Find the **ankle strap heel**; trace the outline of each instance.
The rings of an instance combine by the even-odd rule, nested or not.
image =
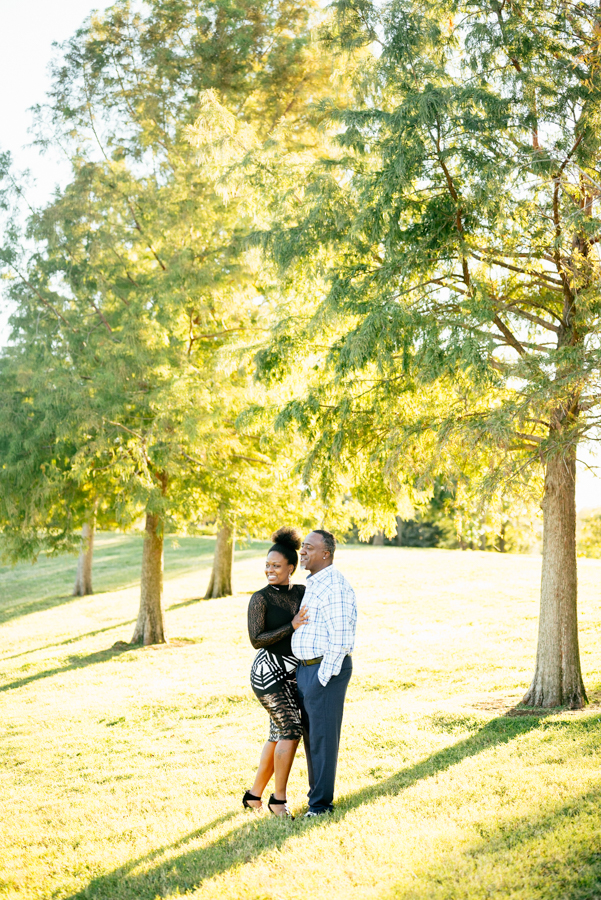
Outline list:
[[[255,796],[251,792],[247,790],[244,795],[242,799],[242,803],[244,808],[251,809],[256,811],[257,807],[253,807],[247,802],[250,800],[257,801],[261,801],[261,797]]]
[[[277,815],[272,808],[271,810],[271,806],[285,806],[285,817],[294,820],[294,816],[292,816],[289,810],[286,799],[282,800],[276,799],[272,793],[268,802],[268,809],[272,814]]]

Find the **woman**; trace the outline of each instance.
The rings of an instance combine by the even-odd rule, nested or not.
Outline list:
[[[291,634],[306,621],[306,611],[299,612],[305,590],[304,586],[291,584],[290,579],[297,567],[301,537],[294,528],[282,527],[272,535],[274,543],[268,553],[265,568],[268,585],[251,596],[248,613],[248,627],[251,644],[258,652],[251,669],[251,686],[270,717],[269,738],[264,746],[253,786],[243,797],[243,805],[247,808],[261,809],[263,792],[272,775],[275,774],[275,788],[268,801],[268,810],[278,816],[290,816],[286,796],[287,781],[302,732],[300,711],[296,685],[296,669],[298,662],[291,651]]]

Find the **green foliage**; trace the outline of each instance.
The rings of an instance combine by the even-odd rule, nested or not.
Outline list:
[[[26,557],[34,560],[41,550],[57,551],[73,549],[77,540],[73,533],[96,503],[97,493],[107,482],[106,473],[101,471],[95,481],[88,475],[90,467],[86,465],[86,473],[77,474],[77,457],[85,440],[79,419],[65,402],[66,396],[72,397],[72,371],[51,355],[42,341],[33,343],[23,352],[13,347],[9,348],[0,359],[0,481],[0,518],[5,536],[1,555],[14,559]],[[101,525],[115,525],[115,513],[103,505],[96,510]]]
[[[266,404],[265,390],[252,384],[249,366],[239,348],[249,349],[268,326],[275,301],[273,282],[241,244],[253,218],[231,198],[226,202],[199,168],[184,129],[199,110],[198,92],[212,89],[234,106],[243,119],[260,124],[266,134],[285,117],[288,132],[300,142],[307,128],[307,103],[322,94],[329,78],[328,64],[317,66],[310,38],[312,7],[287,0],[249,5],[179,2],[134,4],[123,0],[89,21],[62,49],[47,107],[38,111],[40,143],[61,145],[72,161],[72,180],[46,208],[30,215],[27,235],[35,250],[21,261],[17,232],[4,246],[3,257],[14,305],[12,349],[4,360],[2,447],[2,526],[15,555],[68,546],[90,503],[100,498],[122,526],[144,511],[159,513],[166,529],[196,527],[209,518],[235,519],[241,533],[273,525],[272,485],[286,501],[279,514],[302,507],[300,485],[290,477],[295,447],[273,438],[268,428],[240,430],[235,421],[246,403]]]
[[[221,161],[220,180],[246,178],[249,201],[269,191],[263,205],[272,217],[255,235],[255,242],[268,250],[289,286],[303,298],[300,315],[283,317],[284,341],[274,340],[258,359],[267,382],[305,361],[303,396],[285,407],[279,423],[300,428],[312,446],[304,478],[319,484],[325,496],[341,486],[379,511],[379,524],[389,528],[405,494],[419,507],[441,482],[472,505],[471,517],[497,516],[517,497],[527,505],[541,492],[541,467],[551,456],[571,454],[578,439],[597,436],[601,318],[600,271],[598,250],[601,80],[598,10],[586,4],[567,11],[564,2],[534,2],[525,14],[518,4],[414,2],[395,0],[382,4],[337,2],[325,36],[355,72],[355,96],[328,109],[330,143],[302,156],[248,136]],[[260,176],[262,167],[276,173],[268,184]],[[377,55],[368,50],[375,39],[380,44]]]

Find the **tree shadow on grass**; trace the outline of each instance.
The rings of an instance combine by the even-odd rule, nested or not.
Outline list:
[[[432,864],[426,863],[417,880],[408,887],[400,885],[386,891],[386,896],[409,900],[428,895],[430,885],[436,885],[436,896],[476,896],[469,890],[478,884],[477,896],[504,897],[523,896],[524,885],[528,884],[528,897],[543,900],[598,900],[601,896],[601,786],[595,788],[536,816],[523,816],[483,826],[481,839],[469,847],[458,850],[453,844]]]
[[[128,651],[139,649],[139,646],[121,643],[113,647],[85,655],[74,655],[69,657],[66,665],[59,666],[16,679],[0,686],[0,693],[26,686],[36,681],[78,669],[105,662]]]
[[[34,647],[6,656],[0,657],[0,662],[6,661],[57,647],[65,646],[118,629],[134,625],[137,619],[132,619],[120,622],[105,627],[81,634],[77,634],[60,641],[55,642],[38,647]],[[196,598],[172,604],[164,609],[166,613],[201,602],[201,598]],[[51,674],[55,674],[54,669]]]
[[[110,900],[118,896],[122,900],[154,900],[158,896],[187,893],[197,888],[205,881],[241,864],[247,863],[268,851],[281,848],[290,837],[297,837],[314,828],[327,827],[330,822],[340,821],[347,813],[360,806],[375,802],[383,797],[396,795],[421,780],[442,772],[492,747],[505,744],[529,732],[538,726],[545,714],[515,717],[507,716],[490,721],[471,736],[434,753],[425,759],[396,773],[382,781],[340,798],[334,815],[312,819],[298,818],[293,822],[272,817],[252,820],[200,848],[195,848],[174,857],[172,852],[200,835],[196,830],[178,842],[154,852],[155,866],[140,872],[135,869],[146,865],[150,857],[136,860],[123,867],[94,879],[80,892],[74,894],[65,900]],[[205,832],[225,821],[223,817],[205,828]],[[168,854],[168,859],[157,859]]]
[[[171,844],[157,848],[142,856],[130,861],[112,872],[110,876],[111,881],[108,887],[108,894],[101,893],[111,900],[116,896],[121,897],[119,886],[123,879],[127,879],[135,868],[145,865],[170,852],[181,848],[204,835],[210,831],[226,823],[237,815],[235,811],[230,811],[189,833]],[[152,898],[160,897],[164,894],[165,880],[160,867],[154,880],[155,888]],[[80,893],[73,896],[81,899],[93,896],[90,892],[94,881]]]
[[[47,597],[37,600],[30,600],[22,602],[17,602],[0,608],[0,625],[4,624],[16,618],[20,618],[26,615],[50,609],[81,600],[70,593]]]
[[[176,610],[188,607],[205,601],[208,598],[200,597],[195,597],[197,598],[192,598],[172,604],[168,607],[166,611]]]
[[[184,537],[176,540],[183,546],[178,547],[170,546],[168,537],[165,554],[165,582],[196,572],[203,578],[208,578],[210,563],[214,553],[215,539],[203,539],[200,543],[196,538]],[[37,599],[21,599],[0,603],[0,625],[17,618],[61,606],[79,602],[84,598],[74,597],[69,587],[75,578],[76,560],[74,556],[73,561],[73,571],[65,575],[64,581],[56,585],[56,594]],[[120,558],[120,553],[116,549],[110,568],[96,563],[94,572],[95,594],[111,593],[134,588],[139,586],[139,561],[132,562],[125,558],[125,571],[120,571],[119,566],[124,564],[124,560]],[[235,562],[239,562],[257,555],[270,545],[266,542],[256,541],[241,549],[235,551]],[[38,577],[42,579],[50,567],[51,560],[46,559],[44,567],[37,570]],[[140,545],[134,549],[141,554],[142,546],[141,537],[137,536]],[[180,606],[195,603],[195,599],[183,602]],[[125,548],[124,552],[131,553],[131,546]],[[176,604],[170,608],[179,608]],[[32,593],[34,580],[32,577]]]
[[[11,660],[34,653],[58,647],[67,646],[67,645],[77,643],[88,638],[94,637],[104,633],[135,624],[135,619],[121,622],[85,633],[72,636],[63,640],[44,645],[40,647],[33,647],[15,654],[0,657],[0,662]]]

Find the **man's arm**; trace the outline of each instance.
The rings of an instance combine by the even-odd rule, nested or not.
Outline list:
[[[356,614],[356,610],[354,593],[351,588],[335,582],[332,586],[329,596],[323,599],[321,605],[321,612],[328,635],[328,647],[320,666],[318,676],[320,682],[324,688],[332,677],[339,674],[344,658],[351,652],[353,644]]]

